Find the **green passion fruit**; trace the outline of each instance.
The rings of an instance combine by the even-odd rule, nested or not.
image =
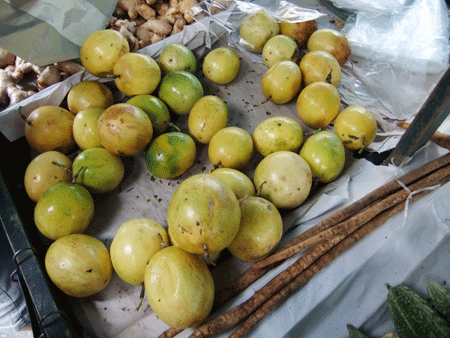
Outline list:
[[[148,169],[154,176],[165,179],[175,178],[181,175],[193,165],[196,157],[196,145],[192,137],[185,133],[176,131],[165,133],[155,138],[145,152],[145,159]]]
[[[327,183],[332,181],[337,178],[344,168],[345,160],[345,149],[342,142],[340,140],[334,133],[327,131],[320,131],[315,133],[306,140],[300,151],[300,155],[310,166],[313,177],[318,179],[321,183]]]

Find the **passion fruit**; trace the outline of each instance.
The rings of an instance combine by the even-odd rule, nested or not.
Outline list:
[[[338,61],[341,66],[345,64],[349,59],[351,55],[351,46],[348,40],[345,35],[338,31],[330,28],[324,28],[316,30],[314,33],[312,33],[307,42],[307,47],[308,51],[318,50],[322,50],[328,52],[334,56]]]

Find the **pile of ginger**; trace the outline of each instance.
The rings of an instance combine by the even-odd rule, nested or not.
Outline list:
[[[124,34],[130,44],[130,51],[135,51],[182,31],[185,26],[195,22],[190,13],[192,7],[204,0],[118,0],[115,10],[107,25],[106,29],[114,29]],[[84,69],[78,62],[70,60],[42,66],[35,65],[0,48],[0,111],[19,102],[32,95]]]
[[[107,28],[118,30],[126,36],[130,46],[130,51],[135,51],[157,42],[169,36],[173,35],[182,31],[185,26],[195,22],[190,13],[191,8],[203,0],[119,0]]]
[[[60,82],[71,75],[76,73],[84,69],[80,64],[70,60],[51,64],[44,66],[38,66],[26,61],[19,57],[5,50],[0,48],[0,111],[19,102],[41,90]]]

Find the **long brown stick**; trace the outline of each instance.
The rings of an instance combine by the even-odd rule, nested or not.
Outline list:
[[[417,181],[409,186],[410,192],[403,189],[391,195],[386,198],[371,205],[370,207],[359,213],[357,218],[353,217],[346,220],[298,243],[283,250],[281,250],[254,264],[254,268],[261,268],[279,261],[284,260],[324,239],[332,237],[344,238],[353,232],[382,211],[387,209],[392,206],[405,200],[409,196],[411,191],[415,191],[421,188],[434,185],[439,183],[443,177],[450,175],[450,166],[446,166]]]
[[[246,318],[268,299],[274,295],[311,264],[320,256],[343,239],[339,237],[334,236],[330,238],[322,241],[303,255],[292,265],[275,277],[262,288],[256,292],[251,298],[239,305],[233,308],[228,312],[214,318],[197,328],[190,337],[208,337],[214,334],[220,333],[230,329],[242,320]],[[445,168],[447,169],[436,173],[432,176],[438,176],[450,177],[450,167]],[[428,181],[430,185],[422,182],[421,187],[429,186],[438,182],[434,177],[426,178],[425,181]],[[358,222],[359,215],[353,216],[354,222]],[[439,173],[446,172],[446,175]],[[366,219],[365,223],[371,219]]]
[[[228,338],[237,338],[244,337],[263,319],[290,296],[294,292],[303,286],[318,272],[327,266],[336,258],[360,240],[377,228],[391,217],[405,208],[406,202],[397,204],[381,213],[339,243],[326,253],[277,293],[268,300],[258,309],[245,320]],[[414,201],[432,191],[425,190],[413,196],[411,201]]]
[[[450,150],[450,135],[442,133],[443,132],[435,131],[432,136],[430,140],[436,144],[442,147]],[[397,127],[398,126],[404,129],[408,129],[410,125],[410,123],[402,121],[397,123]]]
[[[378,188],[362,198],[322,221],[290,241],[278,250],[282,250],[301,242],[307,238],[315,235],[348,218],[367,207],[379,199],[383,198],[396,191],[403,189],[396,179]],[[243,274],[235,280],[231,282],[228,286],[218,292],[215,303],[215,307],[219,306],[236,295],[273,268],[280,263],[278,262],[263,268],[256,269],[252,266]],[[398,178],[398,180],[408,185],[446,165],[450,163],[450,154],[446,154]],[[171,335],[165,335],[167,332],[159,337],[169,338],[174,337],[178,332]]]
[[[294,238],[278,249],[275,253],[295,245],[337,224],[348,218],[372,204],[376,201],[389,195],[396,191],[403,189],[398,181],[408,185],[444,166],[450,163],[450,153],[449,153],[425,164],[420,167],[405,174],[398,178],[398,180],[393,180],[374,190],[368,194],[346,207],[328,217]],[[266,273],[271,270],[270,268],[258,269],[252,265],[248,270],[235,280],[230,282],[226,287],[218,292],[218,296],[214,302],[220,306],[250,285]],[[271,268],[280,263],[275,263]]]

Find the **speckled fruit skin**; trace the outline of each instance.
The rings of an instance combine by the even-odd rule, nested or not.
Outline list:
[[[127,96],[141,95],[145,94],[149,95],[153,93],[159,85],[161,78],[161,71],[156,61],[151,57],[145,54],[135,53],[127,53],[119,58],[115,63],[113,72],[116,77],[115,77],[114,81],[118,89]]]
[[[265,157],[261,161],[256,167],[254,175],[254,179],[255,188],[260,190],[260,197],[266,198],[274,204],[278,209],[282,208],[286,209],[298,207],[304,202],[309,195],[312,185],[312,175],[310,167],[304,159],[296,153],[291,151],[277,151]]]
[[[47,238],[54,240],[67,235],[75,233],[83,233],[89,225],[93,217],[95,208],[94,201],[88,189],[78,184],[74,184],[66,182],[60,182],[51,187],[41,196],[36,205],[34,212],[34,220],[37,228]]]
[[[122,280],[132,285],[141,285],[144,281],[145,270],[150,260],[155,253],[163,249],[163,245],[169,246],[169,238],[166,230],[158,223],[151,219],[145,218],[132,218],[121,224],[114,237],[110,247],[110,254],[112,263],[115,271]]]
[[[183,45],[178,43],[171,43],[165,46],[159,57],[157,62],[160,67],[162,74],[164,75],[170,72],[183,70],[194,74],[197,70],[197,62],[196,58],[194,54],[190,49]]]
[[[116,155],[123,156],[132,156],[144,150],[150,142],[153,136],[153,127],[150,119],[146,113],[141,109],[132,105],[124,103],[118,103],[109,107],[103,112],[99,118],[97,128],[99,139],[104,148]]]
[[[302,73],[297,63],[287,60],[289,61],[279,61],[270,67],[263,76],[261,82],[262,91],[265,97],[274,103],[279,104],[283,104],[288,102],[294,98],[300,91],[302,82]]]
[[[221,167],[239,169],[246,165],[250,160],[254,149],[252,137],[247,131],[241,128],[232,126],[220,129],[219,131],[214,134],[209,143],[208,148],[208,156],[212,164]]]
[[[181,175],[189,169],[193,165],[196,158],[196,145],[191,136],[182,132],[167,132],[155,138],[145,152],[145,160],[148,168],[151,173],[158,178],[169,179],[177,177]]]
[[[89,107],[83,110],[82,110],[76,114],[73,124],[73,130],[74,138],[76,142],[80,149],[85,150],[90,148],[103,147],[99,139],[97,130],[98,120],[100,116],[105,109],[98,107]]]
[[[226,47],[219,47],[211,51],[205,56],[202,67],[204,75],[210,80],[215,83],[221,85],[227,84],[235,79],[239,71],[240,65],[240,61],[238,56],[236,52],[230,48]]]
[[[286,35],[279,34],[269,39],[264,46],[262,52],[262,56],[264,64],[269,68],[274,64],[279,61],[292,61],[298,63],[300,59],[300,51],[296,41],[292,38]]]
[[[143,94],[144,95],[137,95],[129,99],[126,103],[136,106],[146,112],[150,119],[152,123],[154,135],[159,135],[165,132],[169,127],[171,119],[170,113],[168,108],[164,102],[156,96]]]
[[[61,107],[48,105],[44,106],[41,106],[33,110],[26,119],[25,128],[25,136],[29,146],[39,153],[41,153],[52,150],[58,151],[66,154],[77,146],[73,134],[73,123],[75,115],[69,111]]]
[[[232,189],[236,196],[238,200],[246,196],[255,196],[256,190],[250,178],[242,172],[236,169],[230,168],[217,168],[210,172],[213,175],[223,180]]]
[[[81,151],[75,158],[73,162],[73,170],[75,182],[81,184],[90,190],[93,194],[101,194],[113,191],[121,183],[125,173],[125,167],[122,158],[109,152],[106,148],[91,148]]]
[[[252,197],[246,197],[239,200],[239,204],[241,209],[241,220],[238,233],[228,248],[232,255],[239,259],[245,261],[254,262],[265,258],[277,246],[281,239],[283,234],[283,223],[281,215],[274,204],[263,198],[254,196]]]
[[[265,10],[260,10],[251,14],[243,20],[239,28],[239,32],[241,39],[241,44],[248,50],[255,53],[261,53],[266,42],[272,37],[279,34],[279,25],[276,19]]]
[[[123,34],[115,30],[107,29],[104,30],[96,31],[89,35],[83,43],[80,50],[80,55],[81,63],[89,73],[100,78],[112,75],[115,63],[121,56],[130,52],[128,41]]]
[[[328,52],[334,56],[338,61],[341,66],[345,64],[349,59],[351,55],[351,46],[348,40],[345,35],[338,31],[333,29],[327,28],[323,28],[318,30],[317,30],[312,34],[308,40],[307,45],[308,51],[317,50],[323,50]]]
[[[202,85],[196,76],[186,71],[175,71],[167,74],[162,78],[158,91],[159,98],[164,101],[167,105],[174,113],[182,115],[187,115],[197,100],[201,98],[204,94]]]
[[[300,155],[309,165],[311,169],[313,177],[317,178],[321,183],[327,183],[334,180],[339,176],[343,169],[345,164],[345,149],[339,138],[333,133],[329,131],[320,131],[310,136],[305,142],[300,151]]]
[[[168,325],[175,328],[190,328],[198,325],[208,316],[211,311],[214,298],[214,281],[212,275],[205,262],[200,256],[189,253],[177,246],[171,246],[158,251],[151,259],[145,271],[144,283],[146,296],[152,309],[159,318]]]
[[[283,150],[292,151],[298,151],[303,141],[303,131],[299,123],[292,118],[281,116],[273,116],[275,117],[268,118],[261,122],[255,129],[252,136],[255,148],[261,155],[266,156],[274,152]]]
[[[36,156],[28,165],[24,177],[24,185],[27,193],[31,200],[37,202],[44,192],[54,185],[60,182],[70,182],[72,176],[70,172],[72,168],[72,160],[66,155],[56,151],[48,151]]]
[[[208,95],[202,97],[195,103],[190,112],[188,118],[188,126],[190,134],[199,142],[203,144],[209,143],[214,134],[221,129],[227,127],[228,123],[228,109],[224,101],[220,97],[213,95]]]
[[[336,117],[339,114],[341,101],[339,92],[334,85],[326,82],[318,81],[319,82],[314,82],[306,86],[300,93],[297,99],[296,106],[297,113],[302,122],[307,126],[314,129],[323,128],[331,124],[331,123]]]
[[[67,95],[67,104],[69,109],[72,113],[76,114],[85,109],[91,107],[97,107],[105,109],[114,103],[113,95],[111,89],[105,84],[95,80],[85,80],[87,81],[82,81],[74,85],[69,91]]]
[[[210,174],[196,174],[183,181],[174,192],[169,203],[167,220],[168,222],[169,231],[178,245],[187,251],[196,254],[201,254],[219,252],[228,246],[236,235],[239,228],[240,218],[240,210],[238,201],[234,193],[229,186],[220,179]]]
[[[109,283],[111,279],[113,270],[108,249],[99,239],[85,234],[72,234],[58,239],[51,244],[45,256],[45,267],[48,274],[53,283],[62,291],[69,296],[78,297],[87,297],[96,294],[105,288]]]
[[[302,74],[303,84],[306,86],[314,82],[318,81],[327,82],[327,78],[331,73],[331,79],[329,82],[335,86],[339,85],[341,78],[341,68],[338,61],[334,56],[327,52],[322,50],[314,50],[306,53],[303,57],[300,62],[300,67]]]
[[[365,107],[355,106],[350,106],[341,111],[337,117],[334,125],[335,133],[341,140],[346,148],[353,151],[358,151],[367,147],[374,141],[377,133],[377,123],[374,116]]]

